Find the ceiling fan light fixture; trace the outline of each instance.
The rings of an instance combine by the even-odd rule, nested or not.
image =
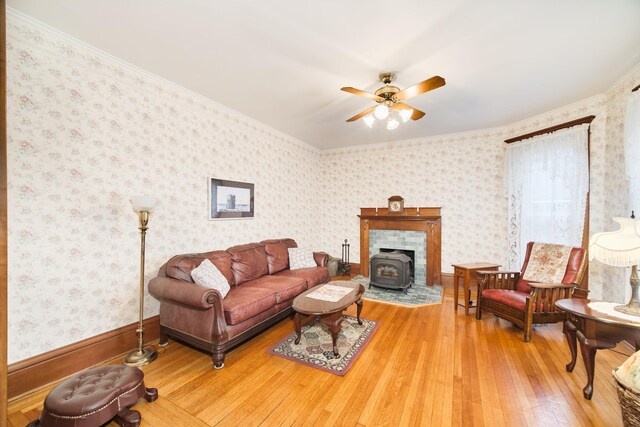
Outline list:
[[[375,120],[375,118],[370,114],[363,117],[363,120],[368,127],[371,128]]]
[[[376,102],[378,105],[371,106],[358,114],[346,120],[348,122],[354,122],[363,117],[370,116],[372,111],[374,119],[383,120],[387,120],[387,129],[391,130],[397,128],[400,123],[400,119],[404,124],[410,119],[415,121],[420,119],[425,116],[424,112],[414,108],[405,103],[405,101],[414,97],[446,85],[446,81],[441,77],[437,75],[402,90],[395,86],[389,84],[395,80],[395,73],[381,73],[379,76],[380,81],[385,85],[377,90],[373,93],[366,92],[352,87],[342,87],[341,90],[358,96],[364,97]],[[366,124],[370,127],[374,126],[368,118]]]
[[[386,119],[389,115],[389,109],[386,105],[382,104],[380,104],[376,108],[375,107],[374,114],[376,118],[382,120]]]
[[[410,119],[413,114],[413,109],[404,109],[399,111],[399,114],[403,122],[404,123],[405,123]]]

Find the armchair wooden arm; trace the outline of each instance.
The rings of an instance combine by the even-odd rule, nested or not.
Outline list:
[[[555,304],[556,301],[562,299],[571,298],[575,288],[575,284],[541,283],[529,283],[532,291],[527,299],[527,312],[531,311],[531,313],[555,313],[557,311]]]
[[[526,320],[525,321],[524,336],[525,342],[529,342],[531,337],[531,325],[534,323],[552,323],[562,321],[566,318],[567,314],[556,308],[555,302],[560,299],[571,298],[576,284],[546,283],[528,283],[531,288],[531,292],[526,300],[525,311]]]
[[[481,276],[478,289],[479,297],[483,289],[500,289],[513,290],[520,277],[520,271],[498,271],[480,270],[476,273]]]

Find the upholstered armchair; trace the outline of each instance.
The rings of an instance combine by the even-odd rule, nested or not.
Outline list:
[[[479,271],[478,303],[475,317],[480,321],[483,312],[488,312],[512,322],[524,330],[524,342],[530,342],[532,325],[559,322],[566,320],[566,314],[555,307],[555,302],[560,299],[571,298],[575,288],[581,281],[587,265],[584,248],[534,242],[530,242],[527,246],[526,254],[521,271]]]

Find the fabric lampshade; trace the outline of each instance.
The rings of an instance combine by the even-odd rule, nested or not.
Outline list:
[[[595,259],[605,264],[620,267],[627,267],[640,264],[640,220],[630,218],[618,217],[612,219],[621,225],[618,231],[596,233],[591,237],[589,245],[589,260]]]

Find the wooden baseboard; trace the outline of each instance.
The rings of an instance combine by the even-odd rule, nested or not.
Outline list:
[[[137,337],[136,330],[139,323],[136,322],[73,344],[44,353],[8,366],[8,400],[13,400],[28,392],[58,381],[80,371],[103,363],[118,356],[123,355],[137,347]],[[145,344],[159,339],[159,315],[144,320],[144,332]]]
[[[351,272],[350,270],[351,276],[353,276],[361,274],[360,268],[360,264],[358,263],[350,263],[351,267]]]
[[[445,272],[441,273],[441,280],[443,288],[453,288],[453,273],[443,273]]]

